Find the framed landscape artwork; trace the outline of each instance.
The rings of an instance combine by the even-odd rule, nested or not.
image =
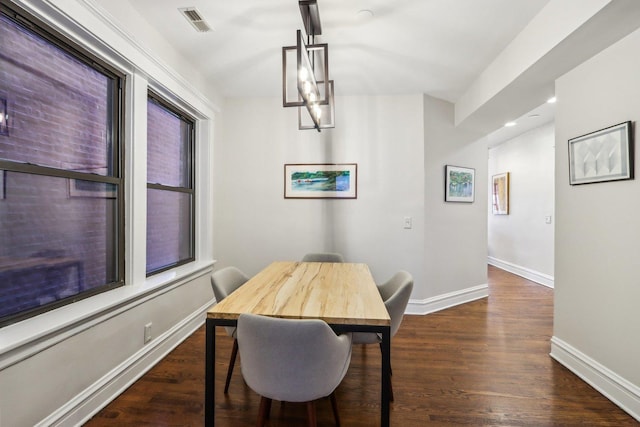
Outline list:
[[[311,198],[334,199],[353,199],[357,198],[357,164],[353,163],[348,163],[344,164],[284,164],[284,198],[300,198],[307,199]]]
[[[573,185],[620,180],[634,179],[633,144],[631,126],[631,122],[627,121],[610,127],[575,138],[569,139],[569,164],[570,184]]]
[[[445,165],[445,202],[465,202],[470,203],[474,201],[475,174],[475,170],[476,169],[449,165]]]
[[[493,175],[492,182],[492,211],[494,215],[509,215],[509,172]]]

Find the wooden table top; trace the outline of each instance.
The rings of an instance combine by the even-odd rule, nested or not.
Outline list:
[[[207,312],[207,317],[215,319],[237,319],[241,313],[251,313],[275,317],[301,319],[310,318],[321,319],[330,324],[368,325],[385,326],[390,324],[390,319],[367,265],[358,263],[279,262],[275,261]]]

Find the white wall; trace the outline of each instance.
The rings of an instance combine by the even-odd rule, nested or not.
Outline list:
[[[553,286],[554,264],[554,229],[553,225],[554,203],[555,134],[553,123],[548,123],[509,140],[489,150],[488,215],[488,247],[489,263],[548,286]],[[510,176],[509,215],[496,215],[492,214],[491,197],[492,176],[505,172],[509,172]],[[550,216],[552,221],[549,225],[545,221],[545,216]]]
[[[298,260],[307,252],[326,251],[342,252],[348,261],[368,263],[376,281],[384,281],[399,269],[406,269],[414,275],[417,295],[424,292],[422,232],[424,219],[422,97],[418,95],[379,97],[336,97],[336,129],[298,131],[296,108],[283,109],[280,98],[228,99],[223,110],[223,130],[214,147],[214,173],[216,208],[214,213],[215,255],[221,265],[235,265],[249,274],[254,274],[275,259]],[[358,194],[356,200],[284,199],[284,163],[358,163]],[[413,217],[413,229],[403,229],[404,216]]]
[[[451,103],[424,95],[424,122],[425,146],[424,150],[425,196],[425,232],[424,236],[426,291],[421,305],[428,312],[488,295],[486,255],[487,240],[486,217],[487,202],[485,195],[487,168],[487,142],[477,133],[454,126],[454,107]],[[475,201],[471,203],[444,202],[445,176],[445,164],[475,169]]]
[[[576,372],[640,420],[640,311],[638,307],[640,292],[638,265],[640,226],[638,215],[640,208],[640,179],[633,180],[569,186],[567,139],[629,120],[634,122],[634,137],[637,145],[639,135],[637,123],[640,118],[640,81],[638,74],[640,59],[634,53],[640,51],[640,31],[636,31],[557,80],[556,89],[558,100],[556,119],[556,217],[554,334],[551,355]]]

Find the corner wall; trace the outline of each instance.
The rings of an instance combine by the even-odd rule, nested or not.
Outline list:
[[[307,251],[340,251],[348,261],[368,263],[376,281],[383,282],[400,268],[413,273],[415,284],[408,312],[423,314],[487,296],[486,250],[487,246],[486,225],[487,145],[478,135],[453,126],[453,104],[423,95],[336,97],[336,128],[318,132],[297,130],[297,110],[283,108],[279,98],[228,99],[221,113],[223,128],[215,145],[214,179],[216,207],[214,219],[216,257],[220,266],[235,265],[251,276],[274,260],[299,260]],[[358,196],[357,200],[283,199],[283,169],[285,163],[352,163],[358,163]],[[470,204],[444,203],[444,167],[446,163],[476,168],[476,201]],[[404,229],[404,217],[412,217],[412,229]]]
[[[424,132],[425,138],[424,159],[425,181],[425,223],[424,244],[426,256],[424,266],[426,279],[424,300],[420,301],[420,312],[431,312],[483,297],[488,296],[486,255],[487,251],[487,199],[486,195],[487,181],[487,141],[481,134],[454,126],[454,104],[424,95]],[[475,169],[475,199],[473,203],[453,203],[444,201],[446,164]]]
[[[554,334],[551,355],[580,376],[640,421],[640,339],[640,311],[638,307],[640,288],[638,281],[638,243],[640,239],[640,222],[637,215],[640,210],[640,183],[636,159],[636,179],[632,180],[570,186],[569,181],[567,140],[628,120],[634,121],[634,136],[637,148],[639,137],[637,122],[640,118],[640,82],[637,71],[640,66],[640,60],[634,53],[640,51],[640,31],[636,31],[557,80],[556,89],[558,100],[556,119],[556,217]]]

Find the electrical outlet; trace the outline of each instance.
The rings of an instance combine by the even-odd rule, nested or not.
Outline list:
[[[145,344],[151,341],[152,337],[151,332],[152,323],[150,322],[144,326],[144,342]]]

